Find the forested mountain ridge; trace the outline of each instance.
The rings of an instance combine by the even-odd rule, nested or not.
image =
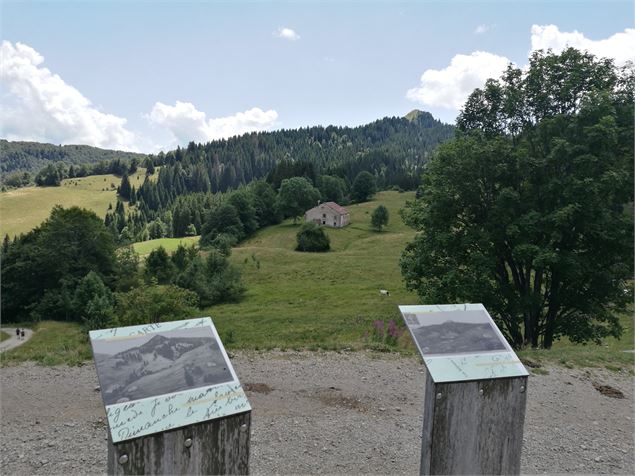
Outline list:
[[[441,142],[453,136],[454,127],[437,121],[430,113],[414,110],[404,118],[388,117],[358,127],[320,126],[264,132],[257,132],[201,144],[190,143],[187,149],[179,149],[154,156],[146,154],[109,150],[85,145],[58,145],[34,142],[0,140],[0,172],[6,180],[10,174],[16,177],[25,173],[34,175],[46,167],[53,165],[60,170],[60,178],[110,173],[110,163],[127,163],[135,159],[138,164],[149,158],[156,165],[172,164],[183,161],[182,166],[202,165],[207,168],[211,191],[223,191],[265,176],[280,162],[309,162],[322,171],[346,173],[346,162],[372,151],[379,151],[400,162],[399,170],[410,175],[420,166],[429,152]],[[10,186],[24,186],[33,178],[24,176],[19,180]],[[336,172],[335,167],[345,167]],[[348,175],[354,173],[348,169]]]
[[[265,177],[277,188],[282,179],[294,176],[305,176],[314,182],[318,175],[332,175],[341,177],[350,183],[360,171],[367,170],[375,175],[380,188],[391,185],[412,189],[418,185],[420,171],[428,156],[439,144],[453,137],[454,127],[437,120],[428,112],[412,111],[408,117],[387,117],[359,127],[320,126],[264,132],[256,132],[203,144],[191,143],[185,148],[154,156],[154,164],[163,166],[158,183],[146,183],[140,191],[150,209],[155,209],[172,201],[176,196],[192,192],[223,192]],[[164,188],[163,192],[153,193],[155,187]],[[154,194],[161,203],[155,203]]]
[[[148,156],[144,154],[104,149],[86,145],[57,145],[45,143],[20,141],[8,141],[0,138],[0,173],[7,174],[17,172],[25,172],[36,173],[44,167],[52,163],[62,162],[69,166],[71,165],[80,166],[84,164],[90,165],[104,161],[108,162],[117,159],[128,161],[135,158],[140,162]]]

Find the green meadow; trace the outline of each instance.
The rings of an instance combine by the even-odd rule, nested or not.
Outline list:
[[[27,232],[36,227],[49,217],[51,209],[57,204],[64,207],[79,206],[94,211],[99,217],[104,217],[110,203],[116,204],[116,189],[122,178],[110,175],[97,175],[63,180],[59,187],[25,187],[0,193],[0,232],[3,237],[6,233],[11,237]],[[130,177],[130,184],[138,189],[145,179],[145,169],[139,168],[137,172]]]
[[[372,340],[373,321],[377,320],[401,322],[397,304],[412,304],[417,302],[416,294],[406,291],[400,274],[399,257],[407,242],[413,238],[414,231],[405,226],[398,213],[408,199],[414,199],[414,193],[381,192],[372,201],[347,207],[351,215],[351,224],[343,229],[326,228],[331,242],[331,251],[324,253],[304,253],[295,251],[296,234],[301,224],[289,220],[279,225],[260,230],[255,236],[233,249],[231,261],[242,269],[247,292],[241,303],[217,305],[206,310],[218,326],[219,332],[235,346],[257,349],[282,348],[360,349],[366,347],[382,347],[381,343]],[[381,232],[374,231],[370,225],[371,212],[380,204],[386,205],[390,214],[389,225]],[[389,290],[390,296],[380,295],[380,289]],[[403,346],[410,345],[404,334]]]
[[[192,236],[194,237],[174,238],[162,238],[135,243],[132,245],[135,252],[142,258],[147,255],[153,250],[162,247],[169,252],[175,251],[179,245],[189,246],[198,244],[200,237],[198,236]]]
[[[408,355],[416,355],[407,331],[403,333],[396,345],[390,345],[373,338],[373,321],[394,321],[403,329],[397,305],[416,304],[418,300],[415,294],[405,290],[399,267],[399,257],[406,244],[413,238],[415,232],[403,224],[398,212],[407,200],[415,198],[413,193],[381,192],[373,201],[347,207],[351,214],[351,224],[343,229],[326,229],[331,241],[331,251],[326,253],[303,253],[295,251],[295,236],[301,224],[289,220],[279,225],[260,230],[256,235],[232,250],[231,261],[241,269],[247,290],[242,301],[214,306],[198,312],[212,317],[226,346],[230,349],[263,350],[269,349],[348,350],[371,349],[381,351],[396,351]],[[556,342],[551,350],[525,350],[518,352],[521,359],[538,363],[580,367],[601,367],[632,372],[635,355],[623,351],[634,349],[634,320],[632,312],[619,316],[625,333],[621,339],[607,338],[600,344],[573,344],[566,339]],[[77,364],[91,355],[87,339],[82,333],[78,324],[46,321],[34,325],[35,334],[27,343],[2,355],[2,363],[7,364],[30,360],[49,365],[64,363]],[[180,244],[197,244],[198,237],[180,238],[167,238],[134,244],[134,248],[142,257],[161,245],[171,252]],[[383,232],[374,231],[370,225],[370,214],[380,204],[386,205],[390,214],[390,222]],[[390,296],[380,295],[379,289],[389,290]]]

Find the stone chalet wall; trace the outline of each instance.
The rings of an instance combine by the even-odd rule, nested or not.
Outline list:
[[[329,207],[324,205],[321,205],[309,210],[305,214],[305,221],[309,222],[313,222],[320,225],[332,227],[342,227],[348,225],[350,220],[349,214],[341,215]]]

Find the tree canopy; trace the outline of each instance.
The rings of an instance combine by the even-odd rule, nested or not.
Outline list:
[[[357,202],[363,202],[369,200],[376,193],[376,182],[374,176],[367,171],[362,171],[356,176],[351,189],[351,198]]]
[[[109,287],[113,284],[116,272],[115,242],[102,221],[94,212],[76,207],[65,209],[56,205],[52,211],[50,217],[40,226],[15,240],[4,253],[2,267],[2,317],[8,321],[38,319],[42,317],[64,320],[79,320],[73,297],[77,284],[92,271]]]
[[[403,218],[420,232],[402,255],[401,267],[408,288],[416,290],[424,303],[483,302],[514,347],[526,345],[550,348],[556,338],[567,336],[575,342],[596,341],[607,335],[620,336],[621,329],[614,311],[623,310],[627,300],[626,281],[633,276],[633,216],[626,206],[633,202],[633,66],[618,70],[611,62],[569,48],[560,54],[535,52],[525,72],[510,66],[503,76],[472,92],[458,120],[459,131],[455,139],[440,146],[424,172],[421,198],[409,204]]]
[[[318,190],[304,177],[293,177],[288,179],[284,179],[281,184],[278,197],[278,208],[285,217],[293,217],[295,222],[305,211],[317,205],[320,195]]]

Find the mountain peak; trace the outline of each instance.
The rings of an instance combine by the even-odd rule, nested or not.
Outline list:
[[[417,121],[423,119],[429,120],[434,118],[431,113],[430,113],[426,111],[422,111],[417,109],[414,109],[408,113],[404,116],[404,118],[412,122]]]
[[[430,112],[414,109],[403,117],[410,122],[415,124],[424,128],[432,128],[437,127],[443,125],[442,122],[435,118]]]

